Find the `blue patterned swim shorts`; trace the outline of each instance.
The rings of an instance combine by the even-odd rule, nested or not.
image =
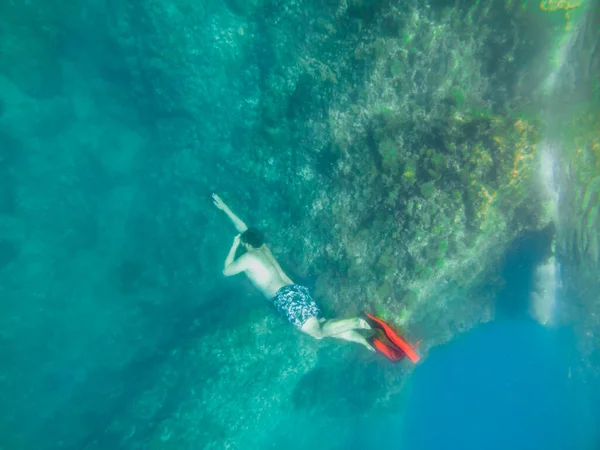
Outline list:
[[[295,284],[291,284],[282,287],[277,291],[273,299],[273,302],[279,312],[283,314],[288,320],[291,323],[298,328],[301,328],[308,319],[312,317],[317,318],[321,313],[317,305],[311,297],[307,288],[303,286]]]

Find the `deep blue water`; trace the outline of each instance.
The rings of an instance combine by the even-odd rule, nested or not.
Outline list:
[[[415,370],[401,437],[403,444],[412,450],[442,448],[467,450],[472,449],[592,449],[595,439],[593,432],[593,401],[597,394],[589,391],[590,386],[583,384],[575,371],[577,353],[568,331],[547,329],[530,320],[507,320],[484,325],[455,340],[448,345],[433,349],[428,359]]]
[[[523,234],[507,251],[503,261],[502,274],[506,284],[496,298],[496,320],[457,336],[448,344],[433,348],[430,353],[415,369],[405,390],[406,396],[399,408],[403,411],[383,424],[383,436],[369,442],[368,449],[392,440],[392,448],[406,448],[412,450],[456,449],[464,450],[499,449],[527,450],[532,449],[557,450],[561,449],[596,450],[600,448],[600,434],[594,429],[600,413],[600,392],[595,379],[583,369],[582,358],[577,349],[575,336],[568,327],[558,328],[544,327],[530,318],[528,312],[530,293],[535,290],[532,273],[547,255],[551,242],[552,230]]]
[[[398,406],[399,414],[385,418],[380,417],[368,423],[361,424],[361,430],[351,441],[351,449],[376,449],[380,448],[420,450],[453,449],[462,450],[501,449],[524,450],[538,449],[551,450],[598,450],[600,441],[598,433],[595,429],[600,397],[597,387],[578,372],[575,365],[578,361],[574,340],[568,331],[548,329],[531,320],[520,319],[493,322],[474,329],[445,345],[433,349],[414,371],[404,391],[406,395]]]

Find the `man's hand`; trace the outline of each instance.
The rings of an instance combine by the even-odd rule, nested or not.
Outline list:
[[[247,225],[238,217],[234,214],[231,210],[222,200],[218,195],[213,193],[212,196],[214,205],[219,209],[223,211],[230,219],[233,223],[238,232],[243,233],[248,229]]]
[[[233,275],[240,272],[240,271],[245,270],[243,265],[240,263],[236,265],[234,261],[237,249],[240,243],[241,237],[240,233],[235,236],[234,240],[224,264],[224,268],[223,273],[227,276]],[[239,261],[243,258],[241,258],[237,261]]]
[[[225,211],[229,210],[227,206],[218,195],[213,193],[212,196],[214,204],[218,209]]]

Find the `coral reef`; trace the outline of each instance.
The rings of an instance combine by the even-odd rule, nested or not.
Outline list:
[[[0,424],[0,448],[273,448],[285,441],[280,428],[304,420],[317,432],[335,427],[351,431],[356,418],[387,411],[397,399],[412,366],[403,363],[392,367],[353,346],[311,339],[290,328],[241,278],[222,280],[220,270],[233,230],[210,204],[210,192],[218,192],[242,218],[264,231],[270,247],[292,279],[308,285],[327,317],[348,317],[370,309],[400,327],[409,341],[422,340],[421,353],[494,316],[494,297],[503,281],[497,264],[514,238],[527,231],[553,228],[535,185],[547,127],[543,112],[550,91],[577,81],[574,70],[596,77],[594,95],[598,95],[597,45],[592,47],[594,23],[580,35],[575,33],[583,2],[549,1],[536,4],[497,0],[485,2],[427,2],[271,0],[148,1],[84,3],[5,2],[0,8],[1,41],[0,87],[0,295],[9,306],[0,318],[3,340],[10,351],[0,371],[3,409]],[[568,129],[559,139],[573,152],[564,156],[565,179],[573,184],[562,192],[561,207],[571,212],[557,226],[557,255],[573,256],[567,275],[593,277],[599,260],[600,121],[597,99],[578,109],[569,102]],[[31,410],[42,411],[30,434],[15,430]],[[306,449],[313,437],[309,431],[293,444]],[[319,448],[341,448],[332,440]],[[590,318],[585,333],[596,326]]]

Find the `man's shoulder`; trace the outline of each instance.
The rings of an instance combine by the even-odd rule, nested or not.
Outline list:
[[[249,265],[256,266],[265,266],[270,264],[270,259],[269,255],[262,251],[257,251],[253,252],[249,252],[243,255],[247,258],[246,260]]]

